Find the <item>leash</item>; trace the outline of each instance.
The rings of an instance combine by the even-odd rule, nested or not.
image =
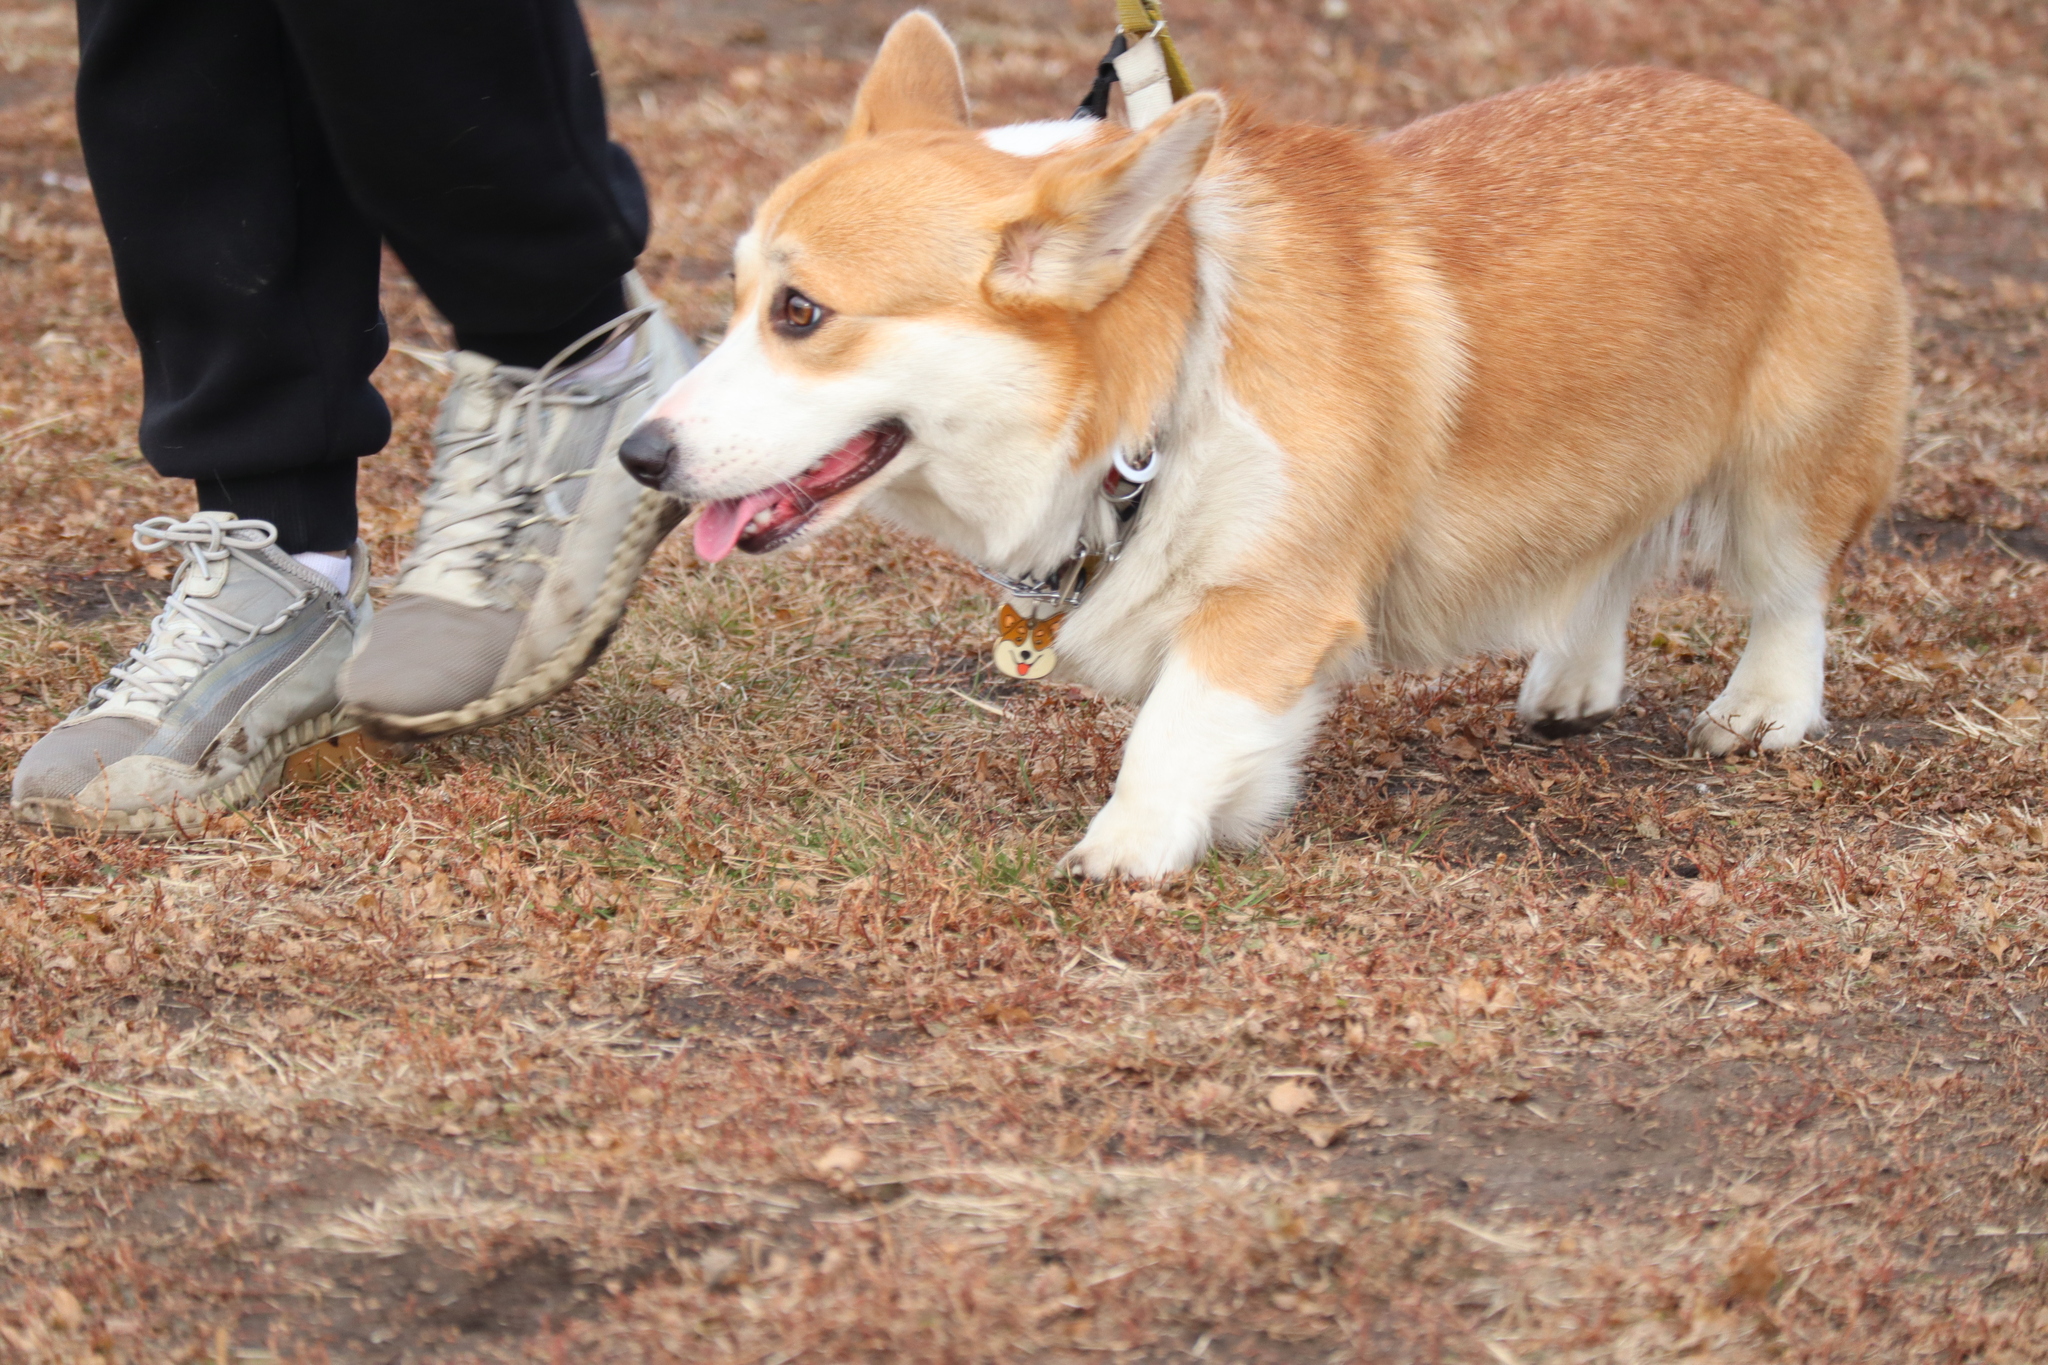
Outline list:
[[[1149,486],[1162,467],[1155,436],[1144,441],[1142,464],[1134,462],[1121,446],[1116,449],[1099,495],[1112,516],[1091,518],[1098,526],[1085,527],[1072,552],[1052,572],[1040,579],[1019,579],[980,568],[981,575],[1028,608],[1023,614],[1006,602],[1000,610],[993,660],[999,671],[1013,678],[1036,680],[1049,676],[1058,661],[1052,645],[1065,615],[1081,603],[1086,588],[1120,557]],[[1123,87],[1127,115],[1133,130],[1147,126],[1193,90],[1192,80],[1167,28],[1159,0],[1116,0],[1118,29],[1074,118],[1107,119],[1111,85]],[[1111,529],[1106,541],[1091,535],[1105,520]]]
[[[1191,77],[1169,31],[1158,0],[1116,0],[1118,29],[1104,58],[1098,65],[1093,83],[1074,116],[1107,119],[1111,85],[1122,85],[1130,125],[1136,130],[1147,126],[1195,88]]]
[[[1117,0],[1118,26],[1127,41],[1127,50],[1114,60],[1133,129],[1141,129],[1163,115],[1173,103],[1193,92],[1193,83],[1169,32],[1158,0]]]

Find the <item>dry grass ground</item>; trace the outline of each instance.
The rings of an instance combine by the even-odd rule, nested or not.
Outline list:
[[[543,714],[323,782],[177,846],[0,834],[0,1358],[25,1361],[1376,1362],[2048,1361],[2048,734],[2048,359],[2048,18],[2032,0],[1380,0],[1343,6],[1173,0],[1197,72],[1282,114],[1379,125],[1576,68],[1654,60],[1723,76],[1786,102],[1857,155],[1893,212],[1918,312],[1919,398],[1898,517],[1845,578],[1834,623],[1832,740],[1771,762],[1685,760],[1683,724],[1732,664],[1739,624],[1709,587],[1678,585],[1637,613],[1634,704],[1601,736],[1538,747],[1508,728],[1516,660],[1359,686],[1317,750],[1304,805],[1270,845],[1157,889],[1068,885],[1049,866],[1108,790],[1129,712],[1064,686],[1005,686],[981,669],[991,599],[957,561],[859,526],[804,554],[704,569],[673,539],[603,666]],[[131,453],[139,384],[68,115],[69,8],[0,8],[0,766],[62,714],[140,631],[162,573],[124,548],[129,521],[178,506]],[[725,250],[755,196],[831,137],[888,5],[611,3],[593,14],[618,119],[659,203],[649,276],[694,329],[720,325]],[[987,119],[1057,115],[1086,84],[1108,4],[946,2]],[[369,468],[367,525],[384,573],[401,555],[434,392],[425,372],[395,357],[383,372],[400,436]],[[387,300],[401,338],[436,344],[430,313],[398,279]]]

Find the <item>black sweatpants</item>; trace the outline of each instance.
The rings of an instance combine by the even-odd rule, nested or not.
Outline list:
[[[380,241],[389,243],[465,347],[530,366],[624,310],[621,280],[646,241],[645,190],[627,153],[608,141],[600,82],[575,0],[78,0],[81,54],[76,105],[85,158],[113,255],[123,309],[138,341],[144,374],[143,453],[161,474],[196,481],[201,505],[275,522],[287,552],[340,549],[355,538],[355,462],[387,441],[391,418],[369,379],[388,343],[378,301]]]

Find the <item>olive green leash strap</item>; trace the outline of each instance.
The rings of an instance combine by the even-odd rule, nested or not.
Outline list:
[[[1194,91],[1193,81],[1168,31],[1159,0],[1117,0],[1118,26],[1133,40],[1152,34],[1162,51],[1170,82],[1170,94],[1176,102]]]

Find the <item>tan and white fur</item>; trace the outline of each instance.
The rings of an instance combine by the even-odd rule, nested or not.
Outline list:
[[[822,495],[800,534],[813,534],[861,506],[999,573],[1035,578],[1060,564],[1092,517],[1113,451],[1156,439],[1162,464],[1127,547],[1060,632],[1061,673],[1141,703],[1114,792],[1067,861],[1082,874],[1157,876],[1190,866],[1213,842],[1254,842],[1284,814],[1333,688],[1373,665],[1432,668],[1481,650],[1534,649],[1519,705],[1524,722],[1552,735],[1590,727],[1623,700],[1625,621],[1640,584],[1684,561],[1713,569],[1752,612],[1746,652],[1691,734],[1696,751],[1788,747],[1823,729],[1824,611],[1842,558],[1885,504],[1898,457],[1908,381],[1906,308],[1886,224],[1850,159],[1785,111],[1727,85],[1664,70],[1612,70],[1454,108],[1385,136],[1266,122],[1200,92],[1142,131],[1083,121],[973,131],[956,53],[937,22],[917,11],[895,24],[858,96],[846,140],[773,191],[736,249],[736,309],[724,342],[657,404],[631,446],[636,473],[681,499],[727,504],[774,486],[801,489],[862,431],[903,432],[896,456],[854,486]]]

